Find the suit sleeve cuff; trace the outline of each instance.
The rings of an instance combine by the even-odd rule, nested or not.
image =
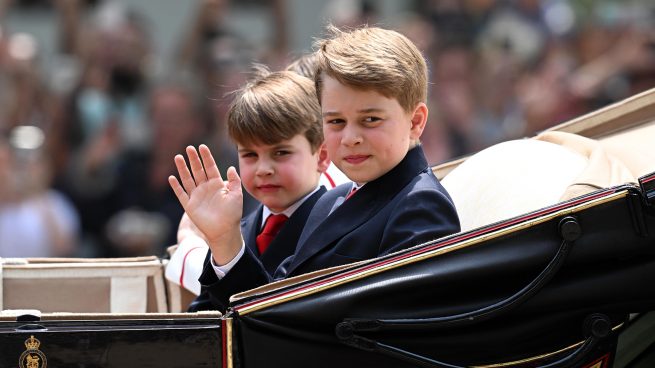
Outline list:
[[[242,257],[245,251],[245,244],[243,241],[241,248],[237,255],[228,263],[222,266],[218,266],[214,261],[213,256],[210,256],[210,263],[215,273],[219,280],[223,278],[236,264]]]

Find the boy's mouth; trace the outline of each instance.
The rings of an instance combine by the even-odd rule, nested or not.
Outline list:
[[[363,162],[369,158],[369,155],[349,155],[344,157],[344,160],[349,163],[354,165],[359,164]]]
[[[265,185],[261,185],[257,186],[257,189],[263,192],[272,192],[277,190],[281,188],[281,186],[279,185],[267,184],[263,184]]]

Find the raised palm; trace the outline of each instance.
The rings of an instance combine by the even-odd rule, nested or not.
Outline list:
[[[242,195],[240,178],[233,167],[229,168],[227,174],[228,181],[223,181],[218,168],[208,147],[202,144],[199,148],[200,153],[193,147],[189,146],[186,150],[189,162],[189,167],[182,155],[176,155],[175,162],[180,179],[179,181],[175,176],[169,176],[169,182],[177,197],[190,219],[204,235],[210,243],[219,239],[225,234],[239,225],[242,214],[243,195]]]

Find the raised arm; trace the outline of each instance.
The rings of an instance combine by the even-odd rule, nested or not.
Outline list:
[[[184,213],[178,225],[177,236],[177,243],[180,244],[185,240],[189,238],[193,238],[193,237],[202,239],[206,244],[207,242],[204,235],[191,220],[186,213]]]
[[[191,146],[187,147],[188,165],[182,155],[175,155],[175,164],[177,168],[180,180],[173,176],[169,176],[169,182],[186,213],[208,242],[214,261],[218,265],[224,265],[233,259],[241,249],[243,242],[240,229],[243,198],[240,179],[234,167],[230,167],[227,172],[227,181],[223,180],[211,152],[207,146],[201,145],[198,150]]]

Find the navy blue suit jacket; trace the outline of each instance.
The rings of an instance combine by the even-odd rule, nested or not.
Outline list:
[[[262,205],[241,220],[241,230],[246,247],[246,252],[252,256],[257,258],[265,270],[272,275],[283,261],[294,253],[297,243],[310,213],[319,198],[328,190],[322,186],[303,202],[294,212],[284,225],[263,254],[260,254],[256,243],[256,238],[259,233],[262,222],[263,210]],[[201,293],[192,303],[187,310],[191,311],[212,310],[221,309],[219,305],[214,305],[210,294],[205,286],[201,284]],[[211,252],[208,251],[204,262],[203,273],[208,271],[214,272],[210,262]]]
[[[300,236],[296,252],[282,263],[271,277],[252,251],[246,253],[222,279],[218,280],[212,268],[205,267],[199,281],[211,296],[212,302],[222,310],[228,309],[230,295],[265,284],[275,279],[280,279],[326,268],[380,256],[442,237],[460,231],[459,220],[451,199],[432,172],[420,146],[410,150],[404,159],[394,168],[379,178],[367,183],[344,203],[344,198],[350,190],[351,184],[344,184],[324,194],[315,205]]]

